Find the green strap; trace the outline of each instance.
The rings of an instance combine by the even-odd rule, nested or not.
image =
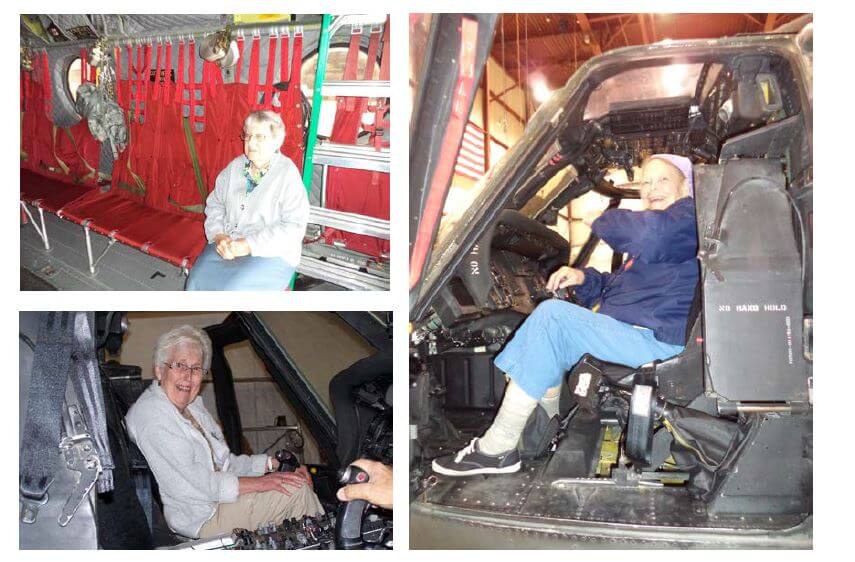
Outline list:
[[[190,127],[190,123],[188,117],[182,117],[186,143],[193,167],[198,189],[200,194],[202,204],[204,205],[208,194],[203,180],[196,150],[192,131]]]

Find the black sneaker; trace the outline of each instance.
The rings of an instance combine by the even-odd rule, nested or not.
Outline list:
[[[470,444],[454,455],[444,457],[434,460],[432,464],[433,471],[440,474],[450,476],[464,476],[482,474],[505,474],[517,472],[521,467],[520,456],[517,448],[495,455],[489,455],[480,451],[477,446],[478,438],[474,438]]]

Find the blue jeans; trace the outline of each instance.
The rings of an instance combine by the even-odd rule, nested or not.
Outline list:
[[[668,344],[656,340],[652,330],[636,327],[613,318],[558,299],[553,299],[541,303],[519,328],[513,338],[495,360],[495,365],[509,375],[514,382],[532,398],[539,399],[543,397],[547,389],[560,383],[565,372],[570,370],[586,352],[601,360],[636,367],[655,360],[669,358],[681,352],[685,346]]]
[[[204,290],[237,290],[282,291],[288,286],[295,269],[286,263],[284,259],[275,257],[242,256],[229,261],[220,257],[214,244],[209,244],[200,255],[191,270],[185,287],[187,291]]]

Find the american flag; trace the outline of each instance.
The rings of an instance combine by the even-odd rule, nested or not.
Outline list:
[[[485,134],[483,130],[471,122],[467,122],[463,137],[462,144],[455,165],[455,173],[461,175],[477,180],[481,179],[485,172]]]

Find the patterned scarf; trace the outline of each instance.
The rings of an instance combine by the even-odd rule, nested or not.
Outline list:
[[[264,170],[256,169],[253,172],[253,167],[251,161],[247,160],[244,167],[244,175],[247,180],[247,194],[251,193],[261,182],[264,176],[270,170],[270,166],[269,162],[267,166]]]

